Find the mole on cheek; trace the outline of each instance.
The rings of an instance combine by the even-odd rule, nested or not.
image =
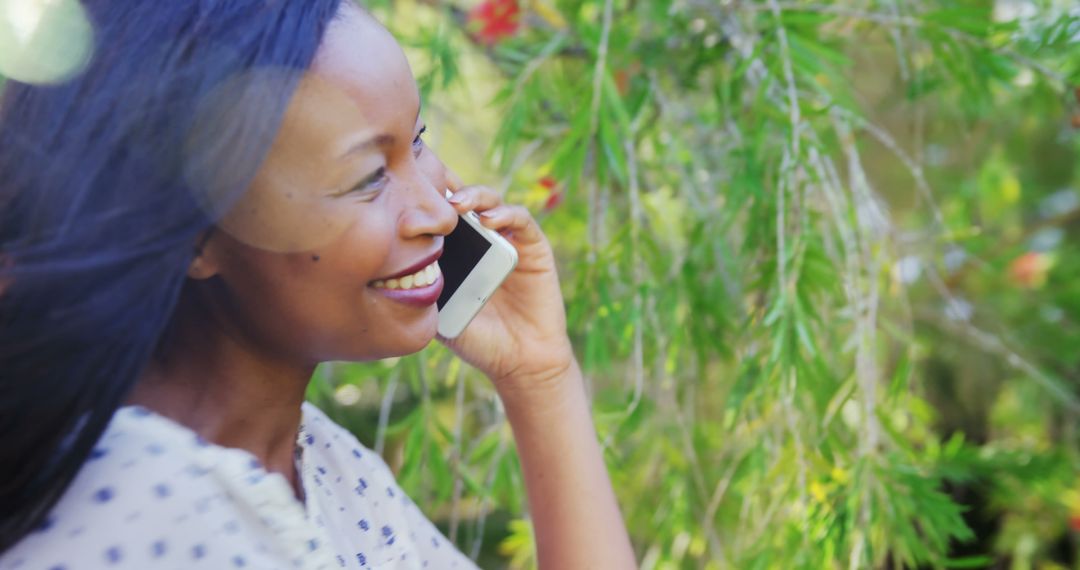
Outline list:
[[[312,253],[311,258],[313,262],[318,262],[321,258],[318,254],[313,254]]]

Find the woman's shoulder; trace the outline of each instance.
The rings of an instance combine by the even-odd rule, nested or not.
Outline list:
[[[212,445],[182,425],[140,407],[121,407],[77,476],[42,526],[0,556],[0,570],[71,568],[152,568],[319,567],[352,558],[367,566],[396,565],[411,557],[430,568],[475,568],[434,526],[398,485],[385,461],[314,405],[305,402],[297,439],[300,463],[308,505],[298,502],[282,475],[266,472],[249,452]]]
[[[0,570],[42,568],[108,567],[113,568],[176,567],[234,567],[259,558],[259,540],[238,540],[252,529],[237,508],[227,478],[253,473],[241,467],[251,460],[211,445],[183,427],[140,407],[125,407],[118,410],[82,468],[41,526],[0,556]]]

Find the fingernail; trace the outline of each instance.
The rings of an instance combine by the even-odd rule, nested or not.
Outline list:
[[[448,199],[448,201],[455,204],[459,204],[463,202],[464,198],[464,197],[456,193],[451,195]]]
[[[487,218],[493,218],[497,216],[498,214],[496,211],[492,210],[486,210],[484,211],[479,213],[480,216]]]

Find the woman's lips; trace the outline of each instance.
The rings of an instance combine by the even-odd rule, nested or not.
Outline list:
[[[416,306],[430,306],[438,300],[444,285],[444,280],[437,262],[433,260],[430,264],[409,275],[398,278],[382,279],[374,281],[370,286],[377,291],[393,300]]]
[[[433,252],[424,258],[418,261],[409,267],[393,275],[376,280],[375,283],[382,281],[390,281],[394,279],[399,279],[416,273],[427,268],[432,265],[437,263],[443,252],[441,246],[437,251]],[[434,269],[438,270],[438,266]]]
[[[376,291],[392,300],[419,307],[427,307],[435,304],[441,294],[444,284],[444,280],[441,273],[432,284],[421,287],[416,287],[408,289],[390,289],[372,286]]]

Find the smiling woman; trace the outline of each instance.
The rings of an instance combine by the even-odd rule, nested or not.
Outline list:
[[[633,567],[633,557],[596,441],[580,375],[570,347],[551,247],[528,212],[481,186],[463,186],[423,142],[419,95],[404,55],[390,34],[358,7],[334,0],[142,3],[85,2],[99,41],[86,70],[64,85],[48,88],[10,83],[0,107],[0,394],[0,568],[298,567],[463,568],[472,566],[401,491],[385,463],[302,398],[315,366],[327,360],[368,360],[416,352],[436,337],[442,240],[469,209],[481,212],[484,225],[509,237],[520,258],[518,268],[465,333],[446,344],[491,378],[504,403],[518,444],[543,567]]]

